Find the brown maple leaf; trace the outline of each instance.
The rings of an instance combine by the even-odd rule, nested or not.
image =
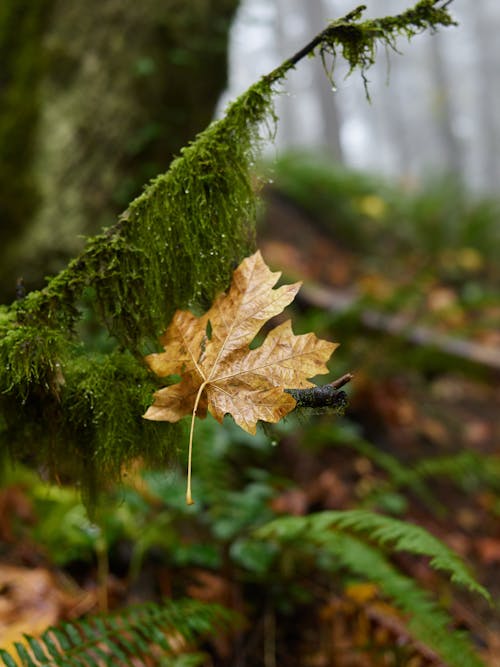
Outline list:
[[[258,421],[276,422],[295,408],[295,400],[285,389],[314,387],[307,378],[329,372],[325,364],[338,344],[318,339],[313,333],[294,335],[289,320],[271,330],[261,345],[253,350],[249,346],[265,322],[282,311],[294,298],[302,283],[297,283],[273,289],[281,274],[270,272],[259,251],[244,260],[234,272],[231,286],[227,294],[221,294],[205,314],[198,318],[188,311],[177,311],[165,334],[159,339],[166,351],[146,356],[146,362],[158,376],[181,375],[181,382],[161,389],[154,394],[154,402],[144,415],[146,419],[174,422],[188,414],[192,415],[189,449],[187,502],[192,503],[190,487],[192,440],[195,415],[205,417],[207,410],[221,423],[225,414],[230,414],[238,425],[248,432],[255,434]]]

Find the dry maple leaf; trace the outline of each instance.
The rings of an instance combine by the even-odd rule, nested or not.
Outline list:
[[[181,382],[161,389],[154,394],[154,401],[143,417],[151,420],[175,422],[188,414],[192,415],[189,446],[187,502],[191,505],[191,461],[194,418],[206,416],[207,409],[221,423],[225,414],[230,414],[238,425],[251,434],[255,434],[258,420],[276,422],[295,408],[295,400],[285,389],[314,387],[306,378],[329,372],[325,364],[338,344],[318,339],[313,333],[294,335],[289,320],[271,330],[259,348],[250,350],[249,346],[265,322],[282,311],[294,298],[302,283],[297,283],[273,289],[281,274],[270,272],[259,251],[244,260],[234,272],[229,292],[218,296],[209,310],[199,318],[188,311],[177,311],[166,332],[160,339],[165,351],[147,356],[146,361],[157,376],[181,375]]]

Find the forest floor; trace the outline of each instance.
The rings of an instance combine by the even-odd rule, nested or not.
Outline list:
[[[469,336],[477,315],[474,311],[449,314],[456,304],[452,288],[436,281],[424,296],[427,307],[412,307],[402,326],[391,327],[391,316],[384,315],[384,302],[397,287],[397,278],[380,269],[374,271],[366,260],[323,231],[309,215],[280,192],[268,188],[266,216],[259,244],[268,263],[283,270],[287,278],[304,280],[303,308],[329,306],[331,318],[330,330],[338,329],[339,341],[350,348],[347,355],[354,367],[347,369],[354,373],[347,416],[361,428],[363,438],[410,469],[435,456],[450,464],[446,475],[429,472],[430,487],[422,494],[413,489],[403,490],[404,500],[397,514],[426,528],[466,559],[496,601],[500,600],[500,513],[498,479],[490,486],[474,482],[474,466],[480,460],[500,471],[500,327],[480,325],[478,335]],[[311,476],[298,471],[297,490],[281,499],[283,511],[303,513],[317,507],[319,495],[323,494],[321,508],[346,508],[356,506],[371,494],[385,475],[364,455],[353,456],[338,448],[322,452],[321,463],[311,464],[297,442],[289,444],[296,471],[315,470]],[[452,606],[457,626],[470,629],[488,667],[500,666],[500,617],[497,606],[492,608],[480,600],[457,596]],[[407,564],[426,586],[433,588],[433,573],[424,565]],[[490,308],[491,321],[500,322],[500,302]],[[425,326],[424,339],[414,340],[412,329]],[[347,622],[346,632],[352,639],[343,639],[347,646],[353,641],[352,625]],[[383,614],[372,613],[372,624],[384,623]],[[363,662],[358,656],[352,664],[371,665],[372,655]],[[362,317],[378,307],[382,316]],[[458,339],[467,344],[458,347],[447,343]],[[346,664],[337,655],[336,661],[316,664]],[[405,305],[400,303],[399,322]],[[342,331],[347,331],[348,339],[342,340]],[[326,484],[329,490],[317,490]]]
[[[453,285],[438,280],[412,285],[412,274],[402,276],[403,293],[393,266],[377,264],[318,227],[312,217],[278,191],[267,188],[265,222],[258,243],[268,264],[290,278],[304,280],[293,318],[302,327],[342,343],[331,364],[336,377],[350,370],[355,376],[348,386],[349,406],[343,419],[328,414],[284,430],[277,447],[244,445],[236,455],[219,448],[220,459],[208,460],[199,475],[226,477],[225,463],[231,458],[233,486],[214,511],[200,503],[189,513],[183,506],[183,474],[164,480],[162,500],[157,488],[135,478],[135,488],[107,515],[104,534],[99,535],[72,490],[43,491],[28,477],[13,479],[0,493],[0,647],[8,647],[25,632],[35,635],[57,621],[75,619],[86,613],[177,593],[231,606],[247,616],[249,623],[234,641],[221,637],[205,648],[211,657],[197,664],[231,667],[437,667],[442,664],[434,652],[411,638],[402,617],[370,581],[337,587],[326,577],[308,577],[275,594],[284,611],[270,605],[271,590],[280,586],[265,570],[259,555],[244,551],[247,530],[259,513],[299,516],[330,509],[370,508],[422,526],[460,554],[496,601],[500,600],[500,367],[500,328],[492,324],[500,313],[500,303],[493,301],[483,311],[461,307]],[[421,559],[398,554],[397,565],[438,596],[450,611],[455,627],[468,630],[487,667],[500,667],[500,617],[497,607],[451,586]],[[246,465],[255,481],[237,491]],[[145,539],[142,559],[134,560],[133,545]],[[292,593],[300,602],[294,610],[285,607]],[[272,476],[264,477],[259,465],[273,470]],[[398,267],[412,264],[398,256]],[[423,338],[412,334],[423,326]],[[456,339],[474,344],[455,346]]]

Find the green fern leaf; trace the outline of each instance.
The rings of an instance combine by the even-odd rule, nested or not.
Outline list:
[[[88,654],[82,660],[86,667],[100,667],[102,664],[107,665],[111,665],[114,658],[113,654],[105,651],[98,646],[92,646]],[[95,653],[95,659],[92,653]]]
[[[131,607],[115,614],[103,615],[74,623],[65,623],[58,627],[50,628],[39,638],[26,636],[32,655],[22,643],[14,643],[18,659],[4,650],[0,651],[0,657],[5,667],[69,667],[134,666],[141,657],[151,656],[151,645],[162,649],[166,658],[172,657],[172,664],[195,664],[196,653],[191,661],[179,662],[168,639],[169,634],[177,638],[182,637],[188,645],[194,644],[207,635],[229,630],[235,624],[237,617],[232,613],[216,605],[209,605],[189,600],[175,602],[167,601],[162,605],[150,603]]]
[[[451,628],[451,619],[446,612],[435,603],[428,594],[424,591],[410,578],[401,573],[376,549],[349,535],[330,533],[323,541],[323,545],[341,561],[345,568],[363,578],[377,583],[382,591],[389,596],[397,607],[408,617],[407,626],[412,635],[432,649],[451,667],[484,667],[483,663],[477,655],[466,635]]]
[[[46,631],[41,637],[42,643],[43,643],[51,658],[56,661],[60,660],[61,655],[61,651],[54,642],[50,631]],[[55,637],[57,637],[54,632]]]
[[[66,624],[64,624],[58,628],[52,628],[46,631],[42,637],[48,634],[50,637],[52,633],[53,634],[58,643],[61,648],[61,652],[70,650],[72,644],[70,643],[64,630]]]
[[[24,636],[35,658],[38,662],[42,662],[46,660],[47,656],[43,650],[41,644],[30,636],[25,634]]]
[[[22,663],[23,667],[37,667],[36,663],[33,660],[29,653],[26,649],[24,645],[18,642],[14,642],[14,646],[20,659]]]
[[[70,642],[71,646],[78,646],[82,640],[79,632],[77,629],[78,625],[76,624],[74,625],[67,623],[63,625],[63,629]]]
[[[407,617],[407,626],[413,636],[431,648],[452,667],[480,667],[482,663],[464,634],[451,629],[451,619],[419,585],[390,563],[381,547],[390,544],[395,551],[403,550],[430,558],[430,563],[434,568],[446,571],[454,582],[461,584],[490,600],[490,595],[472,576],[458,556],[421,527],[362,510],[328,511],[304,517],[286,517],[274,520],[256,531],[257,537],[292,544],[299,556],[304,553],[310,556],[312,548],[317,558],[318,569],[341,568],[362,578],[376,583],[379,587]],[[325,559],[321,554],[331,556]]]
[[[459,556],[450,549],[446,545],[419,526],[364,510],[350,510],[348,511],[330,511],[315,515],[312,524],[313,530],[320,531],[333,527],[341,529],[348,529],[356,533],[368,533],[370,539],[382,545],[390,543],[395,551],[407,551],[414,554],[430,557],[430,564],[434,569],[443,570],[449,573],[451,580],[482,596],[491,603],[491,597],[488,591],[475,580]]]
[[[414,554],[430,557],[430,564],[433,568],[446,571],[453,582],[464,586],[470,590],[479,594],[491,603],[491,596],[487,590],[475,580],[460,557],[439,540],[419,526],[364,510],[348,510],[346,511],[328,511],[304,517],[289,517],[278,519],[263,527],[258,532],[258,536],[267,537],[273,535],[282,539],[294,539],[299,535],[303,535],[314,541],[320,538],[325,532],[333,529],[340,530],[349,530],[355,533],[366,534],[369,539],[383,546],[390,543],[394,551],[407,551]]]
[[[5,666],[6,667],[19,667],[15,660],[10,656],[8,652],[1,648],[0,653],[0,658]]]

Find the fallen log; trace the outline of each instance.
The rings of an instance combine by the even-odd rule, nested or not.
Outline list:
[[[359,321],[365,328],[400,337],[413,344],[437,349],[442,352],[496,370],[500,371],[500,349],[472,341],[441,333],[430,327],[416,324],[405,315],[398,314],[394,315],[380,312],[370,308],[359,308],[359,300],[355,293],[313,284],[303,284],[300,293],[300,299],[309,304],[339,314],[359,309]]]

